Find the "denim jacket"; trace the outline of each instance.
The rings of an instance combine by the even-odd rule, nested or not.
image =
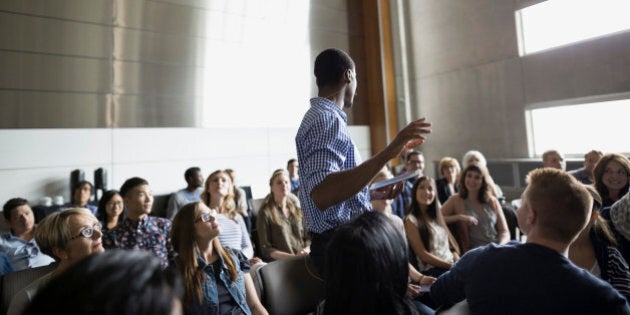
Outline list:
[[[239,251],[228,248],[225,248],[233,260],[238,272],[238,279],[233,283],[230,278],[230,274],[227,266],[224,261],[222,256],[219,255],[219,260],[223,269],[220,272],[219,279],[215,279],[215,273],[212,264],[207,264],[201,257],[197,257],[200,268],[205,272],[206,280],[202,283],[203,301],[203,307],[206,311],[205,314],[218,314],[219,310],[217,285],[217,281],[222,281],[234,300],[240,307],[245,314],[252,314],[247,304],[244,278],[243,274],[249,272],[249,263],[246,257]]]

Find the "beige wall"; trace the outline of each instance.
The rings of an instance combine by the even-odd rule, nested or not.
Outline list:
[[[519,1],[491,0],[470,1],[448,0],[440,1],[410,0],[406,3],[410,30],[409,56],[413,65],[410,70],[411,99],[416,115],[426,115],[434,124],[433,133],[424,148],[429,161],[448,155],[461,159],[462,154],[471,149],[479,149],[490,159],[529,157],[525,117],[525,109],[528,104],[589,96],[626,92],[630,91],[630,31],[554,49],[519,58],[514,11],[536,1]]]

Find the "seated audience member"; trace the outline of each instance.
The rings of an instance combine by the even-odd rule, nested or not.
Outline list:
[[[572,243],[569,249],[569,259],[576,265],[590,272],[597,277],[606,281],[609,283],[630,301],[630,272],[626,261],[616,247],[617,243],[612,232],[608,226],[607,221],[598,215],[601,208],[601,198],[595,189],[591,186],[586,186],[594,201],[590,219],[585,229],[579,234],[577,239]]]
[[[12,267],[8,257],[4,252],[0,252],[0,276],[10,273],[14,271]]]
[[[592,150],[586,154],[585,153],[584,160],[584,167],[568,172],[579,180],[578,181],[582,182],[583,184],[590,185],[594,183],[593,171],[596,165],[603,155],[601,151]]]
[[[461,242],[461,249],[462,253],[474,248],[494,242],[494,243],[503,244],[509,241],[510,236],[502,209],[496,198],[492,196],[486,169],[474,164],[472,164],[465,168],[460,179],[460,192],[448,199],[441,209],[443,215],[446,223],[458,223],[458,232]]]
[[[518,222],[521,229],[527,236],[527,243],[512,242],[502,246],[491,244],[474,250],[464,255],[453,268],[438,279],[431,288],[431,296],[442,305],[454,304],[466,299],[472,314],[630,314],[626,299],[609,284],[573,264],[568,258],[568,248],[589,221],[593,200],[584,186],[566,172],[550,168],[540,168],[530,172],[528,176],[529,184],[522,196],[523,201],[518,210]]]
[[[123,222],[124,216],[123,209],[124,211],[124,204],[121,194],[116,190],[109,190],[105,192],[99,201],[98,209],[97,213],[99,213],[97,217],[102,226],[102,231],[105,232],[112,229]]]
[[[169,199],[166,213],[168,219],[172,220],[179,209],[188,203],[198,201],[200,200],[200,195],[203,190],[203,176],[199,167],[191,167],[186,170],[184,175],[187,187],[180,190],[172,194]]]
[[[409,263],[409,268],[410,278],[412,282],[409,285],[408,291],[414,299],[413,301],[420,311],[425,308],[423,302],[430,303],[430,296],[421,296],[416,292],[418,288],[416,284],[420,283],[425,284],[433,283],[436,278],[429,276],[425,276],[416,269],[413,264]],[[389,218],[396,228],[396,230],[403,234],[403,239],[406,241],[404,224],[402,219],[396,215],[393,215],[391,209],[392,199],[379,199],[372,197],[371,203],[373,211],[382,213]],[[392,178],[393,176],[387,167],[383,167],[379,173],[373,178],[372,183]]]
[[[415,196],[410,208],[410,213],[405,219],[405,229],[408,240],[418,260],[419,269],[423,274],[438,277],[452,267],[455,261],[459,259],[459,248],[443,219],[437,199],[434,185],[431,179],[424,176],[417,180],[412,189],[413,195]]]
[[[270,261],[297,256],[308,255],[310,251],[310,239],[305,229],[302,217],[301,209],[292,202],[288,197],[291,194],[288,173],[283,169],[278,169],[273,173],[269,183],[271,192],[265,198],[256,221],[259,245],[265,261]]]
[[[603,214],[605,210],[602,210],[600,215],[606,219],[609,223],[610,227],[614,234],[617,242],[617,247],[623,256],[626,262],[630,261],[630,192],[629,192],[611,206],[607,216]]]
[[[602,204],[603,208],[607,208],[613,205],[618,200],[628,192],[630,187],[628,177],[630,174],[630,160],[621,154],[613,153],[605,154],[598,162],[594,169],[595,187],[602,198]]]
[[[40,289],[24,314],[28,315],[45,314],[81,314],[104,315],[169,315],[182,314],[182,307],[181,300],[183,293],[183,287],[179,276],[171,270],[162,270],[160,259],[148,252],[117,250],[113,250],[106,253],[92,255],[80,261],[63,273],[53,279],[46,285]]]
[[[491,195],[498,199],[502,204],[505,200],[502,190],[499,185],[495,183],[487,167],[487,162],[483,154],[480,151],[472,150],[465,153],[462,159],[462,169],[466,168],[472,164],[478,165],[479,167],[487,170],[488,175],[486,179],[490,188]]]
[[[559,151],[555,150],[548,150],[543,153],[542,158],[543,167],[547,167],[559,169],[564,171],[566,168],[566,163],[564,157]]]
[[[335,232],[329,244],[325,262],[326,278],[325,299],[318,307],[318,314],[416,314],[419,310],[420,314],[433,314],[433,310],[423,305],[417,310],[407,294],[408,287],[409,271],[407,252],[407,246],[403,234],[398,231],[392,221],[381,213],[374,211],[365,213],[350,222],[339,227]]]
[[[441,177],[441,178],[436,181],[436,185],[439,202],[443,205],[449,197],[458,192],[459,192],[459,188],[457,182],[461,170],[457,160],[453,158],[449,157],[445,157],[440,160],[438,167]]]
[[[291,193],[297,195],[299,191],[300,184],[298,172],[299,168],[299,164],[297,160],[298,159],[292,158],[287,163],[287,170],[289,173],[289,178],[291,186]]]
[[[59,264],[53,271],[36,280],[21,290],[12,298],[7,315],[20,315],[32,300],[36,293],[52,279],[56,277],[83,258],[92,254],[104,251],[101,242],[101,234],[99,222],[90,211],[84,208],[71,208],[66,210],[52,213],[43,219],[35,233],[35,237],[43,252],[54,257]]]
[[[251,219],[248,212],[248,208],[246,192],[236,184],[236,172],[232,169],[225,169],[224,173],[228,175],[230,179],[230,190],[233,196],[237,212],[243,217],[248,233],[250,233],[252,224]]]
[[[43,253],[34,238],[34,234],[36,230],[34,215],[26,199],[20,198],[14,198],[7,201],[3,207],[3,214],[10,227],[10,231],[0,237],[0,251],[6,254],[11,264],[14,271],[48,265],[54,261],[51,257]]]
[[[240,250],[227,247],[223,247],[218,237],[223,231],[221,224],[217,219],[217,212],[209,208],[201,202],[187,204],[179,211],[174,219],[172,233],[173,244],[178,255],[172,263],[172,267],[177,269],[182,274],[185,289],[184,306],[186,313],[197,314],[267,314],[256,293],[253,281],[249,273],[250,266],[247,259]]]
[[[172,246],[169,234],[171,227],[171,221],[167,219],[149,216],[153,202],[153,196],[148,181],[138,177],[134,177],[125,181],[120,189],[120,193],[123,198],[124,204],[127,210],[126,216],[122,223],[105,233],[103,239],[103,244],[106,249],[118,248],[123,249],[144,250],[151,251],[162,260],[162,267],[167,268],[169,259],[173,254]]]
[[[237,211],[233,193],[231,190],[231,181],[228,175],[224,171],[218,170],[209,175],[205,183],[205,187],[201,197],[204,204],[218,213],[217,220],[221,227],[221,233],[219,237],[220,242],[225,246],[241,251],[249,259],[254,259],[249,263],[254,264],[262,261],[258,258],[253,258],[253,247],[245,223],[241,214]]]
[[[380,199],[373,197],[371,199],[372,208],[374,211],[378,211],[384,214],[391,219],[394,224],[401,233],[404,233],[404,226],[402,218],[404,214],[402,207],[399,209],[394,209],[394,202],[403,200],[402,199],[400,194],[393,199]],[[393,176],[387,167],[385,165],[375,176],[372,180],[368,187],[375,183],[393,178]],[[402,212],[394,214],[394,210],[399,210]]]
[[[92,183],[88,181],[80,181],[73,186],[72,194],[71,203],[66,204],[63,208],[85,208],[89,210],[97,217],[97,206],[90,203],[94,193],[93,190],[94,189]]]
[[[423,153],[416,150],[414,150],[407,154],[406,161],[406,172],[410,172],[419,171],[418,177],[409,179],[405,182],[404,188],[402,192],[404,203],[404,208],[408,209],[413,199],[411,189],[415,181],[422,176],[424,171],[425,165],[425,159]]]

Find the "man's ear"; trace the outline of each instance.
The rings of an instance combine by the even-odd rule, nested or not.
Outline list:
[[[536,211],[530,208],[528,209],[527,218],[527,222],[529,225],[533,225],[536,221],[537,219],[537,215]]]
[[[353,70],[351,69],[347,69],[345,72],[345,80],[348,84],[349,83],[352,81],[353,74]]]

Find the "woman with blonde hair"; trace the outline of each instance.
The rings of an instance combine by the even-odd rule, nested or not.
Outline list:
[[[171,235],[173,246],[178,255],[174,260],[172,264],[182,275],[185,290],[184,299],[184,308],[187,314],[253,314],[267,314],[256,294],[255,288],[249,272],[250,267],[247,259],[240,250],[222,246],[218,237],[222,232],[222,228],[217,219],[218,213],[200,202],[194,202],[186,205],[180,209],[173,220]]]
[[[630,174],[630,160],[621,154],[613,153],[609,153],[601,157],[593,171],[595,181],[594,185],[602,199],[602,207],[606,208],[611,206],[629,191],[630,183],[628,177]]]
[[[238,212],[231,187],[232,187],[230,178],[228,174],[221,170],[217,170],[210,174],[207,179],[204,186],[204,190],[201,195],[201,199],[206,206],[218,212],[217,219],[222,228],[222,232],[219,238],[223,245],[242,251],[244,255],[250,259],[253,258],[254,252],[252,244],[242,215]]]
[[[460,192],[448,199],[441,209],[444,219],[448,223],[458,223],[458,232],[461,243],[461,251],[464,253],[469,250],[493,242],[499,244],[505,244],[510,238],[505,217],[498,201],[491,193],[488,181],[489,176],[486,169],[474,164],[472,164],[465,168],[460,178]]]
[[[300,208],[289,198],[291,187],[288,172],[283,169],[277,169],[272,175],[269,182],[270,192],[266,197],[256,220],[258,239],[263,258],[267,261],[271,261],[295,256],[308,255],[310,251],[310,242],[307,231],[305,229],[303,220]]]
[[[41,221],[35,233],[35,239],[42,252],[54,258],[58,263],[57,267],[51,272],[36,280],[17,293],[11,301],[7,314],[21,314],[33,298],[38,290],[45,285],[54,277],[60,274],[85,257],[95,253],[103,252],[101,226],[98,220],[89,209],[82,208],[70,208],[50,214]]]
[[[445,157],[440,160],[438,167],[441,177],[441,178],[436,181],[436,187],[437,191],[438,199],[441,204],[444,204],[449,197],[458,192],[459,192],[459,188],[457,184],[458,178],[461,170],[459,164],[457,160],[451,157]]]

